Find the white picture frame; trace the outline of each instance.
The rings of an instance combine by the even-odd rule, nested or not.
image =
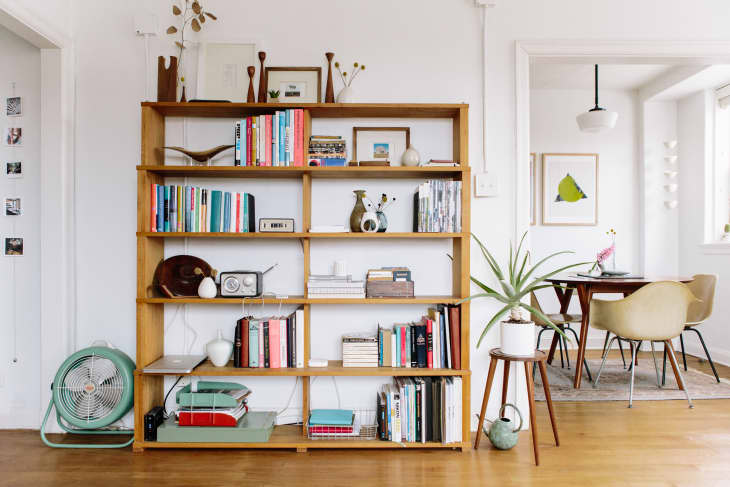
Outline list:
[[[246,102],[249,83],[249,77],[247,71],[248,66],[255,66],[254,86],[259,77],[259,63],[256,50],[261,48],[260,42],[252,40],[234,41],[210,41],[198,43],[198,64],[196,98],[211,100],[227,100],[233,102]]]
[[[594,226],[598,224],[598,154],[559,153],[553,154],[542,154],[542,195],[543,225],[576,226]]]

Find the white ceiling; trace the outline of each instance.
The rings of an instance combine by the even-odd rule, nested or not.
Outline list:
[[[576,89],[593,90],[594,84],[594,64],[549,64],[535,63],[530,66],[530,87],[536,89]],[[620,90],[636,90],[650,81],[669,72],[675,66],[669,65],[612,64],[599,65],[599,89]]]

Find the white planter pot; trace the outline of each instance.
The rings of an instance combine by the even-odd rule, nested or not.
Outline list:
[[[503,321],[501,323],[501,348],[502,352],[509,355],[522,356],[530,356],[534,354],[535,350],[535,327],[534,323],[514,323]]]
[[[217,338],[209,342],[206,347],[207,355],[215,367],[222,367],[227,365],[231,357],[233,349],[233,343],[222,338],[222,333],[220,329],[218,329]]]

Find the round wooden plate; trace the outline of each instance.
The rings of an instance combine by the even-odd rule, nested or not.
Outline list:
[[[198,287],[203,278],[211,275],[211,266],[203,260],[197,257],[189,255],[178,255],[169,258],[161,262],[158,266],[155,272],[155,280],[156,286],[164,296],[173,298],[194,297],[198,297]],[[199,268],[203,274],[195,274],[195,268]]]

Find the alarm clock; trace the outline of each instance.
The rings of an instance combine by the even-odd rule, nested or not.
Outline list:
[[[259,271],[231,271],[220,273],[220,293],[222,297],[234,297],[239,298],[244,297],[257,297],[261,295],[263,290],[263,273]]]

